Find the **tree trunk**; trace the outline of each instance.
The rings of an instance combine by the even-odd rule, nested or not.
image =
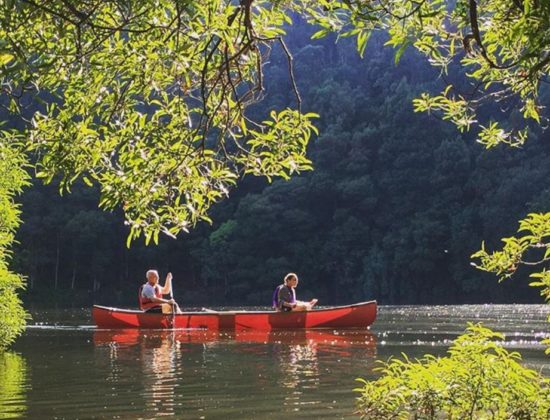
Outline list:
[[[224,299],[227,299],[229,294],[229,282],[226,272],[227,274],[227,270],[225,270],[224,273]]]
[[[75,289],[76,277],[76,267],[77,269],[76,260],[73,266],[73,270],[71,282],[71,289],[73,290]]]
[[[60,236],[61,235],[57,234],[56,245],[56,254],[55,273],[54,286],[54,290],[57,290],[58,288],[59,266],[60,260]]]

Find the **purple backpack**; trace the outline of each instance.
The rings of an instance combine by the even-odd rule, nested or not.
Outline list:
[[[280,284],[282,285],[277,286],[273,293],[272,300],[272,307],[274,308],[278,308],[279,306],[279,302],[278,295],[281,288],[284,287],[284,284]]]

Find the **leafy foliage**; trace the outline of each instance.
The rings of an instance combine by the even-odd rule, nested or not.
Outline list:
[[[189,2],[166,0],[144,2],[126,1],[69,2],[56,0],[51,2],[0,1],[0,47],[4,51],[0,59],[0,73],[10,110],[25,115],[25,105],[29,97],[44,104],[41,109],[33,111],[26,129],[30,147],[38,154],[37,176],[51,182],[57,174],[62,176],[62,187],[67,190],[78,177],[88,184],[97,183],[101,188],[100,207],[110,210],[122,206],[131,231],[128,241],[144,233],[147,244],[152,238],[156,243],[160,232],[173,236],[203,220],[209,221],[208,212],[211,205],[227,195],[241,173],[270,177],[283,176],[312,168],[305,154],[306,145],[314,128],[311,121],[315,114],[286,109],[271,112],[270,119],[253,121],[246,113],[247,107],[263,95],[263,65],[273,44],[278,43],[285,49],[282,25],[290,20],[277,8],[265,3],[260,8],[251,8],[250,1],[237,5],[230,1]]]
[[[0,135],[0,351],[8,345],[20,334],[24,328],[27,315],[23,308],[17,292],[24,287],[24,281],[21,276],[10,271],[8,265],[8,261],[11,255],[10,248],[14,241],[14,233],[20,222],[20,211],[14,201],[14,196],[19,193],[27,182],[28,176],[24,169],[26,165],[26,160],[17,141],[16,133],[1,130]]]
[[[512,276],[520,266],[542,266],[542,271],[529,274],[534,280],[529,285],[541,288],[541,296],[550,304],[550,273],[547,269],[547,263],[550,259],[550,213],[531,213],[525,218],[521,220],[517,236],[503,238],[504,246],[501,251],[496,251],[489,253],[483,245],[481,250],[471,256],[480,260],[475,266],[480,269],[496,274],[501,281]],[[550,355],[550,338],[543,341],[549,346],[546,352]]]
[[[414,100],[415,110],[435,113],[452,122],[462,131],[474,126],[479,127],[478,141],[488,148],[504,143],[515,146],[523,144],[527,136],[528,120],[541,123],[543,108],[539,99],[540,84],[545,81],[550,69],[550,5],[547,1],[527,0],[487,0],[483,1],[469,0],[446,1],[442,0],[379,0],[366,2],[345,0],[339,1],[317,1],[318,6],[312,10],[310,2],[304,1],[312,20],[323,27],[315,36],[320,37],[335,30],[342,36],[356,36],[359,52],[364,53],[366,42],[375,30],[385,30],[390,35],[387,43],[396,49],[395,60],[399,61],[404,51],[411,46],[423,54],[433,67],[438,68],[447,84],[439,95],[424,93]],[[519,111],[524,119],[514,122],[506,121],[506,111],[499,122],[484,115],[483,105],[497,102],[505,108]],[[453,82],[448,76],[459,66],[465,70],[470,86],[466,87],[463,82]]]
[[[482,418],[505,419],[511,418],[540,419],[547,418],[550,413],[550,381],[534,371],[523,367],[520,363],[521,359],[519,353],[507,351],[497,342],[504,337],[479,324],[469,324],[466,333],[457,338],[448,351],[448,356],[439,358],[427,355],[418,360],[402,359],[391,359],[379,369],[383,376],[375,381],[358,380],[364,385],[354,391],[361,393],[357,405],[361,418],[376,419],[395,419]]]

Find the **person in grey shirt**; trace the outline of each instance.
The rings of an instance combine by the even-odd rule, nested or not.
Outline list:
[[[307,311],[312,309],[312,307],[319,301],[316,299],[312,299],[311,301],[307,302],[300,301],[296,299],[296,294],[295,289],[298,284],[298,276],[294,273],[288,273],[284,279],[284,284],[279,287],[277,298],[277,309],[280,311]]]

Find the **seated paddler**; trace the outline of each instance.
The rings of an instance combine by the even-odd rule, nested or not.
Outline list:
[[[298,276],[294,273],[288,273],[285,277],[283,283],[275,289],[273,300],[273,305],[277,311],[281,311],[285,312],[290,311],[309,311],[319,301],[316,299],[312,299],[311,301],[307,302],[300,301],[296,299],[296,293],[295,289],[298,284]]]
[[[147,282],[141,286],[139,295],[140,310],[141,309],[149,313],[172,313],[174,310],[177,314],[181,312],[179,307],[173,298],[165,299],[163,295],[172,295],[172,274],[168,273],[166,277],[164,286],[162,288],[159,283],[159,275],[157,270],[148,270],[146,274]]]

